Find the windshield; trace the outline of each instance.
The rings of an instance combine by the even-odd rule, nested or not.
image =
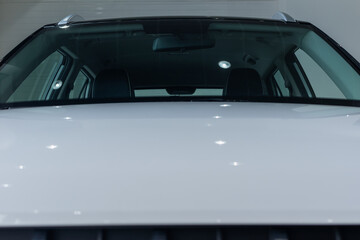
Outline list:
[[[48,27],[44,28],[17,50],[0,68],[0,104],[7,105],[35,105],[39,103],[57,104],[64,103],[86,103],[102,101],[159,101],[212,100],[227,101],[279,99],[283,102],[293,99],[306,102],[319,99],[349,101],[360,100],[360,75],[349,62],[308,24],[289,24],[273,21],[205,19],[153,19],[99,22]]]

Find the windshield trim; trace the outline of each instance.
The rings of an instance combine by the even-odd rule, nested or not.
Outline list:
[[[206,97],[183,97],[141,97],[129,99],[93,99],[71,100],[34,101],[9,103],[0,103],[0,109],[18,108],[47,106],[68,105],[91,104],[101,103],[144,102],[201,102],[205,101],[226,102],[261,102],[284,103],[310,104],[360,107],[360,100],[350,100],[315,98],[288,97],[286,98],[261,96],[262,97],[247,97],[239,99],[233,99],[222,96]],[[171,17],[152,17],[130,18],[123,18],[99,20],[86,21],[70,23],[71,26],[99,25],[104,24],[124,23],[140,21],[164,20],[169,19],[175,20],[187,19],[192,20],[197,19],[201,20],[224,21],[232,21],[242,23],[261,24],[278,24],[282,26],[287,26],[303,28],[308,28],[317,34],[345,59],[356,72],[360,75],[360,63],[334,40],[320,29],[310,23],[302,21],[292,22],[284,22],[276,20],[255,18],[221,17],[209,17],[173,16]],[[20,51],[30,42],[39,35],[50,29],[52,30],[61,31],[56,24],[49,24],[42,27],[33,33],[12,50],[2,59],[0,59],[0,70]]]
[[[276,97],[244,97],[240,98],[218,97],[150,97],[132,98],[126,99],[122,98],[112,99],[92,99],[70,100],[61,100],[43,101],[21,102],[2,104],[0,104],[0,110],[3,110],[17,108],[29,108],[36,107],[57,106],[80,105],[102,104],[117,103],[134,103],[157,102],[245,102],[268,103],[297,104],[331,105],[332,106],[360,107],[360,100],[350,100],[317,98],[317,99],[312,98],[290,97],[286,98]]]

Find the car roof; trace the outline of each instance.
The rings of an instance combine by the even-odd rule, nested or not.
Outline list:
[[[109,23],[133,21],[159,20],[167,20],[165,19],[174,20],[179,20],[183,19],[186,20],[190,19],[195,20],[195,19],[202,20],[227,20],[249,22],[253,23],[260,22],[264,23],[265,22],[274,23],[274,22],[286,24],[297,25],[311,25],[311,23],[303,21],[299,21],[286,14],[289,18],[285,16],[282,18],[275,15],[282,14],[286,13],[276,13],[273,18],[253,18],[233,16],[180,16],[182,15],[176,16],[142,16],[136,17],[116,18],[102,19],[86,20],[80,16],[76,14],[67,16],[57,23],[53,23],[45,25],[44,27],[52,27],[57,26],[61,24],[74,25],[85,25],[90,24]]]

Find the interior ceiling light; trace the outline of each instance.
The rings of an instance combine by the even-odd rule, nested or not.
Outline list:
[[[58,81],[55,81],[52,87],[54,90],[57,90],[61,88],[63,84],[64,83],[60,80],[56,80]]]
[[[229,69],[231,66],[230,62],[226,61],[220,61],[218,64],[220,68],[225,69]]]

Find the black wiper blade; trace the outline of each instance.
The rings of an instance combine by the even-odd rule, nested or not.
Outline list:
[[[0,106],[0,110],[6,110],[10,109],[10,106]]]
[[[7,103],[0,103],[0,110],[6,110],[10,109],[12,104],[10,103],[11,104]]]

